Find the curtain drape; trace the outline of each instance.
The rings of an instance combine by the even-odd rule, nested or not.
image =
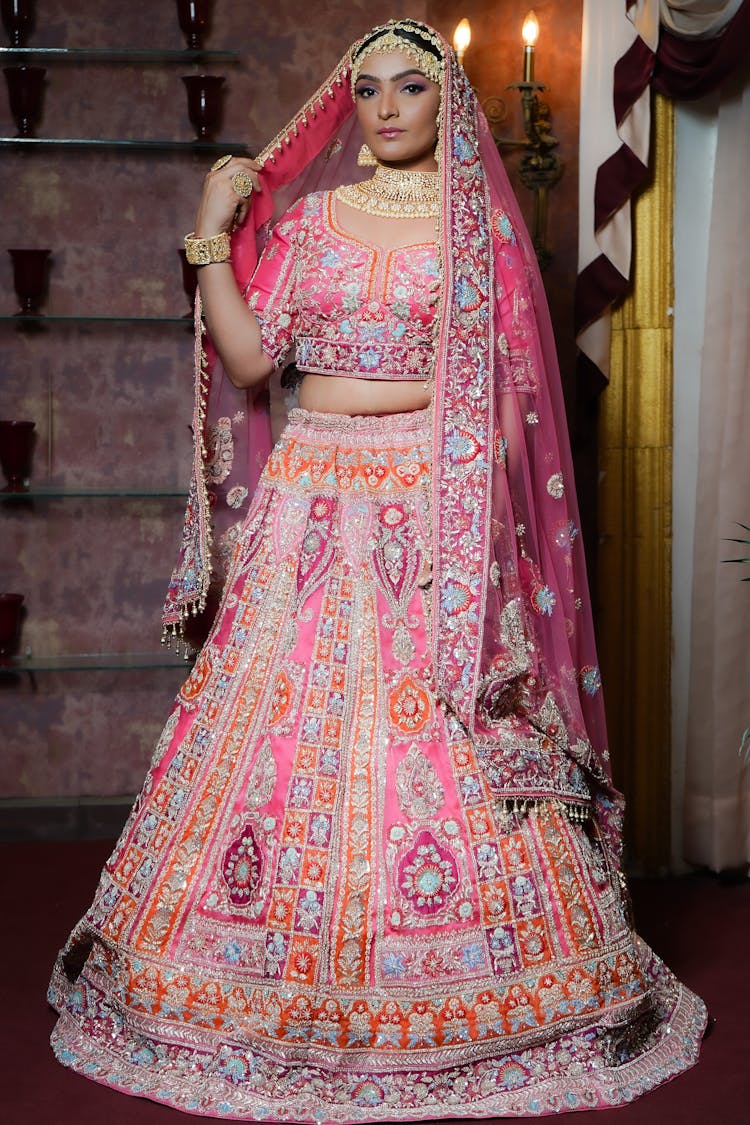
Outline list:
[[[584,0],[582,39],[579,205],[579,267],[575,306],[576,334],[580,350],[582,375],[604,387],[609,369],[610,307],[627,293],[630,283],[631,241],[631,198],[648,180],[651,88],[670,97],[697,98],[714,89],[750,54],[750,0]]]
[[[658,41],[658,0],[640,0],[629,14],[625,0],[584,0],[582,43],[579,202],[579,271],[576,289],[575,318],[581,368],[601,390],[609,373],[610,306],[626,292],[630,276],[631,250],[631,198],[647,177],[650,128],[650,99],[649,82]]]
[[[660,21],[663,27],[677,34],[692,38],[712,38],[718,35],[741,7],[742,0],[660,0]]]
[[[680,7],[712,9],[702,14],[698,11],[682,12],[678,22],[674,9],[669,23],[665,23],[663,11],[658,50],[651,83],[653,89],[672,97],[682,100],[699,98],[717,88],[726,77],[744,60],[750,56],[750,3],[737,0],[727,3],[720,0],[682,0]],[[677,9],[673,3],[669,8]]]
[[[691,662],[684,829],[686,858],[717,871],[750,863],[750,762],[739,751],[743,731],[750,726],[750,584],[739,581],[748,571],[722,561],[743,554],[742,548],[725,540],[743,533],[736,523],[750,524],[750,278],[746,264],[746,245],[742,234],[750,170],[750,73],[742,84],[737,79],[722,97],[719,110],[713,203],[710,229],[705,330],[701,372],[700,411],[692,615]]]
[[[693,98],[722,86],[750,55],[750,0],[737,4],[712,0],[679,0],[664,4],[657,0],[584,0],[581,114],[580,215],[581,225],[576,315],[581,351],[581,375],[598,390],[606,386],[610,365],[611,307],[631,290],[631,198],[642,189],[653,163],[650,111],[652,91],[657,88],[672,97]],[[724,599],[713,592],[724,577],[715,553],[699,568],[694,601],[698,615],[692,649],[699,649],[694,677],[703,678],[703,704],[694,698],[686,829],[688,858],[718,868],[747,858],[746,776],[736,752],[743,730],[750,726],[747,703],[740,702],[750,680],[747,663],[723,665],[724,625],[750,629],[750,615],[734,604],[726,620]],[[698,498],[696,537],[705,553],[732,532],[712,525],[722,496],[724,467],[714,479],[715,494]],[[656,650],[665,653],[664,675],[670,677],[670,575],[659,572],[651,578],[664,586],[658,603],[667,607],[662,617],[647,623]],[[719,721],[706,683],[716,667],[732,685],[734,714],[726,714],[731,731],[713,732]],[[650,424],[647,402],[636,392],[628,421],[634,446],[644,445]],[[712,452],[722,466],[737,459],[717,423],[703,440],[714,445]],[[627,705],[648,711],[655,701],[636,685]],[[645,387],[644,372],[635,363],[618,375]],[[637,483],[624,481],[623,510],[629,510],[638,491]],[[623,612],[628,619],[636,614],[637,597],[625,588]],[[723,346],[747,354],[747,340],[725,338]],[[734,238],[736,247],[744,246],[742,219],[735,217]],[[645,839],[632,841],[636,862],[647,851]],[[736,200],[745,199],[747,178],[736,181]],[[750,523],[748,510],[730,516],[727,508],[724,518]],[[672,382],[668,377],[661,390],[672,408]],[[704,373],[707,404],[713,391],[709,369]],[[727,128],[748,129],[748,122],[727,120]],[[657,739],[655,762],[670,747]],[[719,322],[727,332],[737,331],[738,323],[728,324],[725,315]],[[661,504],[667,509],[672,500],[665,482]],[[704,598],[711,596],[711,607],[701,626]],[[705,313],[709,323],[719,310],[720,301]],[[749,588],[736,581],[734,599]],[[737,467],[747,490],[750,473]],[[609,638],[614,649],[623,643],[622,635]],[[728,737],[735,724],[740,723],[734,743]],[[726,712],[730,697],[717,694]]]

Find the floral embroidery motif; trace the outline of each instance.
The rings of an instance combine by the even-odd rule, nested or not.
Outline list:
[[[407,673],[396,681],[388,696],[388,703],[390,719],[396,729],[405,734],[413,734],[422,730],[431,718],[431,707],[429,694],[412,675]]]
[[[508,439],[499,433],[495,433],[493,447],[494,458],[496,462],[504,465],[507,461]]]
[[[281,497],[273,521],[273,541],[277,558],[280,561],[298,554],[301,540],[306,528],[310,512],[309,503],[296,497]]]
[[[157,743],[151,763],[151,771],[155,770],[160,763],[170,745],[180,718],[180,712],[179,708],[175,708],[170,715],[161,734]]]
[[[497,238],[503,243],[516,243],[516,238],[511,221],[506,212],[498,209],[493,212],[491,218],[491,223],[492,229]]]
[[[438,773],[428,758],[416,745],[412,744],[397,768],[395,783],[400,808],[404,814],[414,819],[426,819],[436,814],[444,803],[445,792]]]
[[[436,306],[440,285],[436,246],[432,243],[416,244],[386,251],[342,233],[335,220],[335,201],[332,193],[317,193],[300,202],[276,225],[268,248],[251,283],[248,302],[259,317],[264,351],[278,362],[296,342],[296,364],[300,371],[348,373],[351,377],[424,381],[432,373]]]
[[[585,693],[590,696],[596,695],[601,687],[601,676],[599,668],[595,666],[586,666],[581,669],[580,676],[581,684]]]
[[[348,564],[355,573],[359,573],[369,551],[369,541],[372,522],[372,513],[371,508],[365,501],[351,500],[341,506],[340,534],[345,555]],[[352,476],[346,469],[342,469],[341,475],[345,474],[347,479],[347,486],[351,486]]]
[[[382,509],[378,523],[377,541],[372,554],[373,569],[392,612],[382,617],[384,627],[394,630],[392,652],[399,665],[408,665],[414,656],[415,646],[409,631],[418,625],[418,619],[408,612],[423,565],[424,554],[407,529],[411,525],[403,505],[391,504]],[[411,485],[417,482],[420,474],[418,465],[397,466],[396,471],[404,482]]]
[[[217,486],[228,477],[232,469],[234,457],[234,446],[231,429],[231,419],[227,417],[221,417],[210,427],[208,435],[207,471],[210,483]]]
[[[180,697],[186,706],[192,707],[208,683],[212,673],[212,652],[209,646],[205,646],[199,655],[187,679],[180,690]]]
[[[574,542],[578,537],[579,533],[578,529],[572,520],[568,520],[555,525],[553,537],[555,544],[563,553],[566,562],[568,566],[572,565],[572,553]]]
[[[245,809],[250,810],[256,810],[261,808],[269,802],[275,788],[277,777],[277,767],[271,746],[270,739],[266,739],[260,748],[257,759],[250,775],[245,800]]]
[[[304,676],[304,666],[288,663],[279,673],[271,699],[269,714],[269,727],[277,734],[287,734],[291,733],[299,700],[301,686]]]
[[[442,909],[457,883],[457,871],[455,859],[447,849],[441,847],[434,838],[424,832],[418,838],[418,842],[404,857],[399,866],[399,882],[401,889],[419,913],[430,914]]]
[[[557,600],[555,594],[547,585],[537,587],[532,594],[532,605],[535,611],[541,615],[551,616]]]
[[[232,843],[226,851],[222,867],[222,874],[228,889],[229,900],[236,906],[244,906],[249,902],[260,880],[262,871],[262,861],[251,824],[246,824],[237,840]]]
[[[333,551],[333,538],[332,531],[335,512],[333,501],[321,496],[314,501],[310,509],[309,517],[301,544],[297,577],[297,588],[300,605],[306,600],[323,579],[332,559]],[[311,475],[315,478],[315,466],[312,466]]]
[[[235,485],[227,492],[226,501],[227,505],[232,509],[236,509],[240,508],[248,497],[248,489],[241,485]]]
[[[374,489],[384,493],[413,487],[420,488],[429,481],[431,458],[429,444],[420,445],[409,462],[409,471],[405,473],[403,458],[396,452],[387,448],[369,451],[364,456],[354,445],[347,449],[345,440],[336,452],[327,451],[325,455],[293,438],[281,448],[277,447],[271,455],[265,471],[271,481],[277,480],[287,485],[303,485],[312,481],[324,488],[329,486],[345,493],[367,493]],[[297,505],[301,503],[300,498],[294,498]]]
[[[547,492],[555,499],[562,499],[565,490],[562,473],[554,473],[549,479],[547,483]]]

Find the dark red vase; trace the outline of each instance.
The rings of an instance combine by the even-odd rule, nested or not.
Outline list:
[[[2,0],[0,7],[2,22],[9,37],[11,47],[17,48],[25,46],[27,37],[32,29],[34,21],[34,0]]]
[[[19,137],[33,137],[35,129],[41,119],[46,69],[39,67],[16,66],[3,68],[7,85],[10,110],[16,125]]]
[[[210,140],[219,127],[221,117],[224,77],[203,75],[183,76],[182,80],[186,87],[189,119],[196,131],[197,140]]]
[[[200,49],[203,45],[203,39],[208,29],[211,5],[209,0],[177,0],[178,19],[180,28],[184,35],[189,49]]]
[[[0,666],[10,664],[19,647],[24,596],[20,594],[12,593],[0,593]]]
[[[49,259],[51,251],[47,249],[9,249],[8,252],[12,258],[14,286],[21,305],[20,315],[36,315],[47,293]]]
[[[197,285],[197,271],[196,267],[188,262],[186,252],[183,248],[178,251],[180,257],[182,274],[182,281],[184,290],[190,303],[190,311],[185,314],[186,318],[192,318],[194,315]]]
[[[35,440],[35,425],[34,421],[12,420],[0,420],[0,467],[8,483],[3,491],[17,493],[27,491],[31,472],[33,452]]]

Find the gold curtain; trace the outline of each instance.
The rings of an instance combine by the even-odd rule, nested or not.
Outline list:
[[[599,435],[600,466],[598,583],[599,645],[614,775],[627,800],[626,823],[627,860],[634,869],[653,872],[667,868],[670,852],[670,740],[672,432],[673,281],[674,103],[657,95],[653,104],[652,181],[634,204],[632,292],[612,314],[611,382],[602,396]]]

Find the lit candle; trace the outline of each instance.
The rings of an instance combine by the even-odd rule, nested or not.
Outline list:
[[[539,33],[539,23],[532,9],[526,16],[522,28],[522,36],[524,44],[523,77],[523,83],[533,82],[534,76],[534,49]]]
[[[453,45],[459,62],[462,66],[465,52],[471,41],[471,27],[468,19],[463,18],[455,28],[453,36]]]

